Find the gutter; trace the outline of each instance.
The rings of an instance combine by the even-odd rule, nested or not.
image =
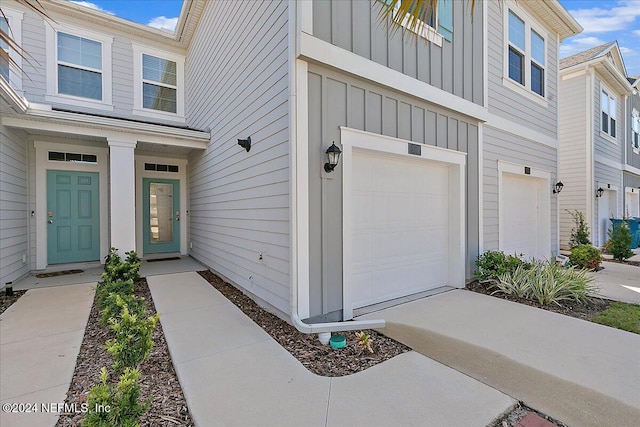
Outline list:
[[[298,232],[297,209],[297,190],[296,186],[297,166],[296,156],[297,148],[297,75],[296,65],[298,36],[298,2],[288,2],[288,61],[289,83],[289,134],[290,150],[289,154],[290,160],[290,214],[291,232],[290,281],[290,318],[292,323],[298,331],[307,334],[317,333],[321,342],[325,345],[329,341],[331,332],[385,328],[385,320],[375,320],[319,323],[309,324],[303,322],[298,311],[298,263],[297,238]]]
[[[4,78],[0,78],[0,94],[7,102],[9,104],[20,113],[25,113],[29,108],[29,103],[26,99],[21,96],[8,84]]]

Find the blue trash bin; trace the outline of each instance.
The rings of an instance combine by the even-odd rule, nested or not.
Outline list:
[[[630,249],[637,249],[639,242],[639,228],[640,218],[618,219],[611,218],[610,220],[612,221],[614,230],[618,228],[624,220],[627,224],[629,229],[629,233],[632,239],[631,246],[630,244]]]

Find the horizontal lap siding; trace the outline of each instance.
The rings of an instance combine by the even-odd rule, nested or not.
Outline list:
[[[284,313],[289,313],[289,263],[290,259],[288,100],[287,42],[287,3],[267,1],[222,1],[207,3],[188,52],[188,73],[187,112],[190,126],[211,130],[211,142],[205,151],[191,153],[189,163],[191,255]],[[252,138],[252,147],[249,154],[237,144],[237,138]],[[257,258],[260,252],[265,253],[262,262]]]
[[[587,184],[588,180],[587,171],[587,113],[585,109],[585,105],[587,94],[587,82],[586,75],[583,75],[560,81],[559,136],[560,141],[559,156],[559,178],[565,185],[559,197],[560,207],[560,238],[561,248],[568,249],[571,231],[575,226],[572,218],[568,211],[579,211],[586,215],[587,210]]]
[[[308,72],[309,124],[310,291],[311,315],[318,316],[342,310],[342,161],[332,174],[325,174],[323,166],[326,161],[326,150],[332,141],[340,145],[340,126],[347,127],[468,153],[466,174],[467,212],[467,277],[471,277],[473,263],[478,253],[478,125],[463,116],[445,111],[427,103],[352,77],[311,64]]]
[[[557,102],[558,86],[557,61],[558,49],[554,33],[550,32],[545,38],[547,50],[545,75],[547,86],[546,107],[524,96],[518,91],[513,90],[503,85],[503,79],[509,79],[504,74],[503,67],[505,60],[505,52],[504,27],[503,20],[506,4],[499,2],[490,1],[488,7],[488,67],[489,87],[488,92],[489,112],[552,137],[556,137],[557,133]],[[537,96],[528,89],[523,88],[522,92],[527,91],[532,96]],[[522,2],[517,4],[523,6]]]
[[[482,56],[483,47],[482,14],[482,7],[476,7],[472,18],[467,4],[462,1],[453,1],[453,37],[451,42],[444,40],[441,47],[411,33],[397,30],[387,22],[381,21],[380,14],[382,3],[378,0],[324,0],[313,2],[313,35],[323,40],[460,97],[478,104],[483,103]]]
[[[551,172],[551,184],[555,183],[557,179],[556,170],[557,154],[555,149],[518,136],[513,135],[485,125],[483,141],[483,190],[484,250],[497,250],[499,246],[499,222],[498,160],[505,161]],[[552,197],[550,214],[551,220],[551,250],[554,254],[558,251],[557,240],[557,197]]]
[[[26,134],[20,131],[16,131],[0,125],[0,287],[28,273],[30,264],[23,262],[23,256],[27,257],[29,250],[27,171],[28,167]]]

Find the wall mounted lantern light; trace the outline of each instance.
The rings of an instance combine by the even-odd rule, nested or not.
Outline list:
[[[564,184],[560,181],[556,183],[553,190],[553,194],[559,194],[562,190],[564,186]]]
[[[604,189],[601,187],[599,187],[596,191],[596,198],[602,197],[603,193],[604,193]]]
[[[328,162],[324,166],[324,170],[328,173],[332,172],[338,163],[341,152],[340,148],[335,145],[335,142],[332,142],[332,144],[326,151],[328,158]]]
[[[250,136],[246,139],[238,139],[238,144],[243,148],[245,148],[247,152],[249,152],[251,148],[251,138]]]

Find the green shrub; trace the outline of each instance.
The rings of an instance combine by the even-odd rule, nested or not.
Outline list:
[[[107,304],[107,300],[111,294],[116,294],[122,296],[131,295],[133,294],[134,286],[133,279],[125,280],[120,279],[113,281],[109,280],[98,284],[97,288],[98,298],[97,302],[99,310],[104,310]]]
[[[536,301],[542,305],[554,304],[561,305],[561,302],[570,300],[582,303],[588,301],[589,296],[594,294],[598,290],[593,284],[593,278],[588,275],[586,270],[576,270],[572,267],[566,268],[552,261],[535,262],[528,270],[524,266],[520,266],[513,271],[503,274],[490,287],[494,293],[502,293]]]
[[[608,232],[609,240],[606,245],[608,250],[613,256],[614,259],[622,261],[634,255],[633,251],[630,248],[633,240],[629,230],[629,226],[627,221],[622,221],[619,225],[615,226],[615,224]]]
[[[109,384],[107,370],[103,367],[101,371],[100,384],[92,387],[87,397],[88,411],[81,423],[86,427],[132,427],[139,426],[139,421],[150,405],[150,400],[145,403],[140,403],[140,372],[136,369],[125,369],[117,384]]]
[[[140,317],[144,316],[146,312],[146,307],[145,300],[137,297],[131,294],[122,295],[117,293],[110,293],[105,300],[104,308],[101,312],[101,323],[108,326],[110,318],[117,318],[121,317],[124,305],[128,308],[130,314]]]
[[[530,264],[524,261],[516,255],[507,255],[500,251],[487,251],[477,257],[476,264],[477,270],[475,274],[477,279],[481,282],[488,282],[495,279],[499,276],[506,273],[515,271],[518,267],[529,268]]]
[[[126,304],[122,304],[121,309],[121,313],[119,317],[111,317],[108,321],[109,328],[115,333],[115,338],[107,341],[106,345],[108,352],[114,357],[114,370],[120,370],[129,367],[137,367],[141,362],[147,358],[154,344],[152,336],[157,324],[159,318],[159,314],[146,318],[141,313],[131,313]]]
[[[602,259],[600,250],[590,244],[582,244],[573,248],[569,257],[571,264],[582,269],[597,270],[600,266]]]
[[[117,252],[117,249],[112,247],[107,255],[105,263],[105,271],[102,275],[103,281],[132,280],[134,282],[140,278],[139,274],[139,270],[141,262],[135,251],[126,252],[126,258],[124,262]]]
[[[589,228],[582,212],[577,210],[571,211],[567,210],[571,216],[574,222],[575,226],[571,232],[569,243],[572,249],[580,245],[591,245],[591,242],[589,238],[590,232]]]

